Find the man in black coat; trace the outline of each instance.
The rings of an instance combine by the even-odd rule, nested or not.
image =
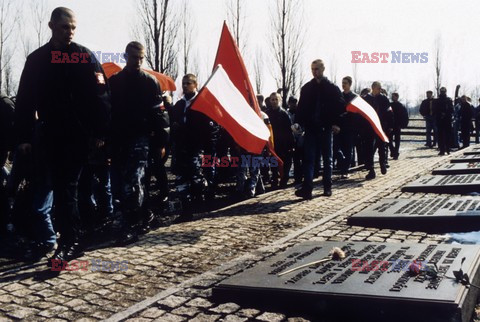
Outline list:
[[[399,97],[399,93],[392,93],[392,101],[390,105],[392,109],[394,117],[393,130],[389,136],[389,141],[390,141],[388,146],[390,150],[391,157],[395,160],[397,160],[399,156],[399,152],[401,139],[401,129],[406,127],[408,124],[408,113],[404,105],[398,101]]]
[[[82,169],[87,160],[90,146],[103,147],[105,138],[109,113],[109,92],[102,67],[90,50],[72,41],[76,27],[75,14],[69,9],[60,7],[53,10],[49,24],[52,34],[51,40],[28,56],[21,78],[17,97],[15,113],[15,126],[19,153],[27,153],[32,149],[33,133],[36,122],[35,113],[38,114],[48,166],[48,170],[53,186],[57,228],[61,235],[58,247],[50,263],[61,260],[68,261],[82,254],[79,241],[80,219],[77,202],[78,182]]]
[[[372,127],[370,126],[364,127],[365,153],[366,160],[365,161],[365,167],[369,172],[366,177],[367,180],[375,179],[376,175],[374,168],[374,157],[375,149],[378,149],[379,159],[381,171],[382,175],[387,173],[387,145],[381,140],[377,136]],[[390,107],[390,103],[387,97],[381,94],[381,86],[380,82],[376,81],[372,83],[371,89],[372,89],[371,93],[366,96],[365,99],[376,111],[381,123],[382,128],[387,136],[393,131],[394,118],[393,113]]]
[[[474,116],[474,110],[468,100],[471,99],[464,95],[460,98],[460,108],[459,112],[460,120],[460,125],[462,144],[462,148],[467,148],[470,144],[470,135],[472,128],[472,120]]]
[[[454,111],[453,106],[453,102],[451,98],[447,97],[447,91],[445,87],[441,87],[439,96],[434,102],[434,113],[437,125],[438,131],[438,141],[439,155],[445,155],[445,153],[449,154],[451,145],[450,139],[452,135],[452,120]]]
[[[203,152],[204,159],[213,160],[216,156],[216,145],[218,138],[219,130],[218,125],[207,116],[200,112],[190,109],[197,95],[197,77],[192,74],[186,74],[182,80],[182,86],[184,95],[174,106],[170,111],[170,119],[171,137],[174,148],[172,157],[175,159],[175,165],[173,170],[177,177],[177,185],[187,184],[191,187],[190,191],[193,197],[198,198],[202,198],[204,193],[206,198],[214,198],[215,180],[215,164],[208,162],[202,164],[201,156]]]
[[[127,63],[124,69],[110,78],[112,97],[112,121],[111,125],[112,165],[119,179],[119,183],[122,208],[125,220],[124,231],[121,241],[122,244],[127,244],[137,240],[138,229],[142,223],[144,202],[147,197],[144,184],[149,151],[150,139],[156,136],[166,142],[166,136],[161,115],[162,91],[156,79],[140,69],[145,55],[145,49],[143,45],[133,40],[127,46],[125,51],[127,58]]]
[[[433,92],[429,90],[426,92],[427,98],[423,100],[420,106],[419,113],[424,117],[426,126],[426,147],[432,147],[436,145],[438,133],[437,135],[437,130],[438,132],[434,113],[434,103]],[[432,139],[432,131],[433,133],[433,142]]]
[[[275,152],[283,162],[283,177],[281,178],[280,185],[282,188],[286,186],[289,178],[289,173],[292,163],[293,152],[295,145],[294,138],[291,126],[292,124],[288,114],[280,105],[282,101],[281,95],[275,92],[270,95],[271,108],[267,112],[273,130],[274,146]],[[275,188],[278,186],[279,175],[279,171],[278,167],[272,167],[272,187]]]
[[[302,87],[298,107],[298,123],[305,129],[304,154],[304,181],[301,188],[295,192],[296,195],[305,199],[312,199],[314,165],[316,152],[322,153],[323,163],[323,176],[324,196],[332,196],[332,157],[333,133],[337,133],[341,130],[338,126],[339,116],[345,109],[345,102],[338,87],[330,82],[324,75],[325,66],[322,60],[318,59],[311,63],[312,74],[314,78]]]

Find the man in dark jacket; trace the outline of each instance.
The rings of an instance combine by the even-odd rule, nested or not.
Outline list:
[[[206,164],[202,165],[201,157],[202,153],[211,160],[216,156],[216,145],[219,132],[218,125],[205,115],[190,108],[197,95],[197,77],[192,74],[186,74],[182,80],[182,86],[184,95],[174,106],[170,112],[170,124],[172,140],[175,147],[173,154],[175,161],[175,167],[173,170],[177,177],[177,185],[182,185],[187,184],[190,188],[191,195],[195,198],[202,198],[206,192],[205,198],[214,198],[215,180],[215,164]]]
[[[121,194],[121,203],[124,216],[126,220],[123,239],[120,243],[127,244],[137,240],[137,233],[142,220],[142,209],[145,198],[144,178],[148,160],[150,137],[164,137],[160,106],[162,102],[162,92],[156,79],[140,69],[145,55],[145,49],[143,45],[135,41],[128,43],[125,51],[127,58],[126,67],[120,72],[110,78],[112,98],[112,164],[120,180]]]
[[[28,153],[32,148],[33,134],[36,112],[41,123],[43,142],[53,186],[58,231],[61,235],[58,247],[50,263],[56,260],[70,260],[82,254],[79,239],[80,219],[77,202],[78,182],[83,166],[87,161],[89,150],[89,143],[93,141],[96,148],[104,145],[109,109],[109,93],[102,68],[90,50],[72,41],[76,26],[75,14],[69,9],[60,7],[53,10],[49,24],[52,34],[51,40],[28,56],[21,78],[17,98],[15,113],[15,125],[18,143],[18,153]]]
[[[318,59],[311,63],[312,74],[314,78],[302,87],[298,107],[298,122],[305,130],[305,135],[304,148],[305,152],[304,159],[304,181],[301,188],[295,192],[296,195],[305,199],[312,199],[314,163],[316,153],[322,153],[323,163],[323,176],[324,196],[332,196],[332,177],[332,132],[337,133],[341,130],[336,124],[338,124],[339,115],[344,111],[345,103],[339,88],[323,76],[325,68],[323,61]]]
[[[390,150],[391,157],[395,160],[397,160],[399,156],[399,152],[401,139],[401,129],[406,127],[408,123],[408,113],[404,105],[398,101],[399,97],[399,93],[392,93],[392,101],[390,105],[392,109],[394,117],[393,130],[389,136],[389,142],[388,146]]]
[[[270,95],[271,110],[266,111],[273,129],[274,147],[276,153],[283,162],[283,176],[280,182],[280,187],[286,187],[289,177],[289,173],[292,163],[293,152],[295,145],[293,133],[291,127],[292,123],[288,114],[280,105],[282,101],[281,95],[275,92]],[[272,167],[272,187],[275,188],[278,186],[279,175],[279,171],[278,167]]]
[[[472,120],[474,116],[474,110],[468,100],[471,99],[464,95],[460,98],[460,108],[459,112],[460,120],[460,125],[462,144],[462,148],[467,148],[470,144],[470,135],[472,128]]]
[[[435,146],[437,141],[437,127],[435,118],[434,113],[434,103],[433,92],[429,90],[426,92],[427,98],[421,102],[419,113],[424,117],[426,125],[426,146],[431,147]],[[433,133],[433,143],[432,140],[432,131]]]
[[[453,103],[451,98],[447,97],[447,91],[445,87],[440,88],[440,93],[438,97],[434,103],[434,114],[437,125],[438,131],[438,141],[439,155],[445,155],[445,153],[449,154],[451,145],[450,138],[452,135],[452,119],[454,111],[453,107]]]
[[[364,127],[364,131],[363,135],[365,140],[365,167],[369,172],[366,177],[367,180],[375,179],[376,175],[374,168],[374,157],[375,149],[378,149],[379,159],[381,171],[382,175],[387,173],[387,145],[377,137],[372,127],[368,126],[369,127]],[[387,97],[381,94],[381,86],[380,82],[374,81],[371,86],[372,90],[371,93],[366,96],[365,99],[376,111],[381,123],[382,128],[387,136],[392,132],[393,128],[394,118],[392,110],[390,107],[390,103]]]

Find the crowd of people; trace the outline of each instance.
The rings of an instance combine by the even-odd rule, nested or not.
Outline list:
[[[437,98],[433,98],[433,91],[426,91],[427,98],[423,100],[420,106],[419,112],[424,117],[426,126],[426,146],[432,148],[438,144],[439,155],[449,154],[452,148],[458,149],[469,147],[472,133],[475,129],[475,142],[479,143],[480,133],[480,105],[477,107],[473,107],[471,98],[465,95],[453,100],[447,96],[447,91],[445,87],[441,87]]]
[[[228,132],[207,116],[191,108],[198,93],[197,75],[187,74],[182,78],[183,96],[174,103],[160,87],[156,79],[141,69],[145,53],[144,45],[135,41],[128,43],[125,50],[126,67],[108,80],[102,68],[90,50],[72,41],[76,25],[75,15],[71,10],[61,7],[53,10],[49,24],[52,34],[51,40],[28,56],[21,78],[15,101],[2,97],[0,107],[0,165],[2,170],[0,180],[0,230],[11,230],[10,222],[19,222],[19,213],[28,213],[30,231],[25,232],[30,241],[24,255],[25,259],[38,260],[55,249],[52,259],[68,261],[82,255],[84,248],[83,238],[90,232],[111,224],[118,214],[122,221],[117,243],[124,245],[137,241],[139,235],[147,231],[154,216],[150,210],[152,190],[157,193],[159,203],[165,206],[173,191],[186,203],[205,203],[215,199],[218,185],[224,180],[233,178],[236,184],[235,195],[250,198],[263,193],[267,187],[274,189],[284,188],[292,181],[298,187],[295,194],[302,199],[313,198],[313,179],[322,175],[323,196],[332,197],[332,174],[335,167],[340,172],[340,181],[348,178],[351,167],[363,165],[367,171],[366,180],[375,179],[374,155],[378,151],[380,173],[387,174],[389,157],[395,161],[400,155],[400,131],[408,125],[408,112],[400,102],[398,93],[391,93],[391,102],[378,81],[358,94],[377,112],[383,130],[390,140],[388,144],[381,140],[368,121],[359,114],[348,111],[346,107],[357,95],[351,91],[352,79],[349,75],[342,79],[342,91],[324,76],[325,66],[320,58],[311,63],[312,79],[301,88],[299,99],[289,97],[284,107],[281,90],[266,97],[257,96],[262,118],[272,134],[261,154],[256,155],[244,150],[236,144]],[[441,153],[448,152],[450,146],[444,130],[454,111],[452,101],[443,93],[435,100],[430,96],[422,104],[421,111],[427,121],[427,128],[434,132],[433,144],[427,133],[427,145],[433,145],[438,141]],[[90,63],[52,63],[52,51],[68,56],[84,54]],[[174,185],[169,185],[166,161],[170,161],[170,174],[175,177]],[[460,114],[466,113],[464,99],[459,104]],[[8,159],[12,165],[8,171],[5,165]],[[237,166],[224,166],[234,164],[234,160],[241,161]]]

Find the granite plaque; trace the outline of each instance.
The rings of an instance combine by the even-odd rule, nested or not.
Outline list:
[[[397,229],[413,231],[421,231],[432,233],[469,232],[473,230],[480,230],[480,197],[460,197],[456,198],[439,196],[435,198],[409,199],[384,199],[347,219],[347,224],[352,225],[381,228]]]
[[[480,192],[480,174],[466,174],[462,175],[434,175],[421,177],[417,180],[402,187],[402,192],[414,192],[437,193],[462,194],[476,192]]]
[[[293,314],[300,312],[302,316],[309,315],[315,320],[325,318],[337,321],[469,321],[476,303],[478,288],[464,286],[454,278],[454,271],[463,270],[468,276],[472,284],[478,284],[479,280],[478,268],[479,264],[480,246],[443,244],[438,245],[391,243],[345,242],[306,242],[257,264],[251,268],[223,281],[213,289],[213,300],[219,302],[233,302],[262,309]],[[277,275],[287,270],[324,258],[328,258],[331,247],[341,247],[347,257],[337,261],[332,260],[319,264],[306,267],[281,276]]]
[[[450,160],[451,163],[465,163],[480,162],[480,154],[474,154],[472,155],[466,155],[460,156],[456,158]]]
[[[472,162],[470,163],[450,163],[435,169],[432,172],[432,174],[436,175],[440,175],[463,174],[476,174],[480,173],[480,162]]]

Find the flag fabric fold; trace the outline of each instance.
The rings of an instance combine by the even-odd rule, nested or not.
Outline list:
[[[191,108],[206,115],[223,127],[230,134],[237,144],[249,152],[256,154],[260,154],[268,140],[270,133],[266,125],[250,106],[243,95],[236,87],[227,74],[222,65],[218,65],[210,78],[206,83],[197,96]]]
[[[373,107],[365,101],[362,97],[358,95],[347,105],[346,110],[350,112],[359,114],[368,121],[380,139],[384,142],[388,143],[389,141],[388,137],[384,132],[382,128],[380,120],[377,113]]]

